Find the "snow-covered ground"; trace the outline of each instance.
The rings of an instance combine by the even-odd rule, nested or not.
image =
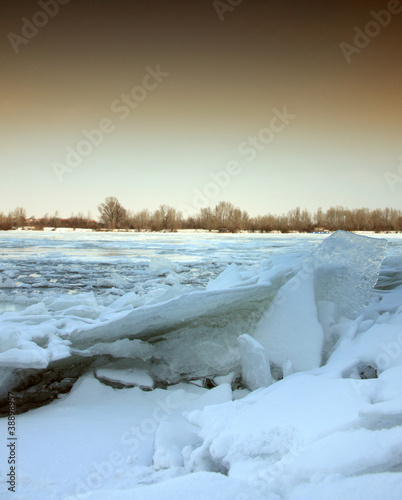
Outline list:
[[[19,374],[42,370],[46,374],[88,361],[88,367],[68,394],[60,394],[52,403],[16,416],[16,493],[8,491],[10,442],[7,418],[0,418],[0,495],[21,500],[235,499],[342,499],[402,499],[402,235],[380,235],[370,238],[339,232],[332,235],[298,235],[107,233],[45,233],[5,232],[0,235],[0,393],[3,398],[18,385]]]

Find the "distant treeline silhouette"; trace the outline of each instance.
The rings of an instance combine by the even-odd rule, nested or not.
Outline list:
[[[299,207],[293,209],[282,215],[265,214],[252,217],[245,211],[226,201],[221,201],[213,208],[209,207],[201,208],[196,215],[186,216],[170,205],[163,204],[153,212],[146,209],[135,212],[125,209],[115,197],[109,197],[98,206],[99,220],[93,220],[89,214],[86,218],[81,212],[66,219],[60,218],[57,212],[51,216],[47,214],[40,218],[31,217],[27,218],[25,209],[19,207],[7,214],[0,213],[0,231],[21,228],[41,230],[46,227],[101,230],[110,229],[145,231],[175,231],[179,229],[202,229],[212,231],[216,230],[231,232],[243,231],[256,232],[265,232],[278,231],[284,233],[293,231],[310,232],[318,229],[356,231],[402,231],[402,211],[393,208],[375,209],[362,208],[350,209],[341,206],[331,207],[326,210],[319,208],[313,213]]]

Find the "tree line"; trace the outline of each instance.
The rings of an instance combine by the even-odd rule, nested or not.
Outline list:
[[[280,215],[268,214],[251,217],[247,212],[226,201],[219,202],[214,208],[208,207],[201,208],[197,214],[185,217],[172,206],[165,204],[160,205],[158,209],[152,212],[146,209],[135,212],[128,210],[114,197],[108,197],[98,206],[99,216],[98,222],[92,219],[89,213],[85,218],[82,213],[74,215],[67,219],[60,218],[57,213],[51,216],[47,214],[39,219],[32,218],[27,219],[25,210],[20,207],[6,215],[0,212],[0,229],[5,230],[26,227],[41,229],[45,227],[54,227],[83,228],[95,230],[114,229],[144,231],[176,231],[180,229],[202,229],[212,231],[217,230],[232,232],[244,231],[255,232],[265,232],[278,231],[284,233],[293,231],[302,232],[311,232],[318,228],[322,228],[331,231],[339,230],[354,231],[402,231],[402,211],[392,208],[376,209],[360,208],[352,210],[341,206],[331,207],[326,210],[319,208],[313,213],[299,207]]]

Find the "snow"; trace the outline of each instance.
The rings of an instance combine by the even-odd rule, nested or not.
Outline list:
[[[27,500],[93,500],[160,499],[329,499],[368,500],[380,497],[392,500],[402,498],[402,299],[402,238],[399,234],[370,238],[340,232],[333,235],[243,235],[112,233],[0,233],[3,252],[0,258],[1,283],[12,280],[14,286],[0,290],[0,393],[7,408],[7,392],[21,382],[21,374],[50,373],[61,366],[67,373],[71,366],[85,362],[87,367],[68,394],[60,394],[53,402],[17,416],[17,494],[7,492],[7,446],[0,447],[0,497]],[[7,436],[7,418],[0,418],[0,435]],[[100,286],[98,279],[109,280],[110,287]]]
[[[381,474],[364,475],[348,478],[335,475],[321,482],[315,481],[297,486],[290,496],[288,500],[321,500],[324,498],[327,500],[337,500],[341,499],[356,500],[378,500],[379,495],[386,500],[400,500],[402,493],[402,474],[394,473],[379,473]]]
[[[279,496],[273,495],[269,497],[262,496],[256,489],[250,487],[247,483],[234,480],[218,474],[200,472],[194,474],[190,477],[186,476],[165,481],[161,484],[157,484],[132,490],[121,491],[109,490],[103,490],[91,493],[84,497],[90,500],[131,500],[136,497],[142,500],[159,500],[162,498],[178,500],[206,500],[278,500]],[[64,499],[66,500],[79,500],[78,495]]]

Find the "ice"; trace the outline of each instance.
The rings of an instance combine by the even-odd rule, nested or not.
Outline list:
[[[127,280],[122,276],[116,273],[111,273],[110,277],[102,278],[98,278],[97,281],[97,286],[99,287],[110,288],[114,287],[119,288],[124,288],[127,284]]]
[[[13,280],[7,277],[3,280],[3,279],[4,278],[0,277],[0,288],[12,288],[16,287],[16,286]]]
[[[253,391],[259,388],[269,386],[272,382],[269,361],[267,354],[263,346],[247,334],[242,334],[238,339],[240,350],[240,358],[241,364],[242,380],[247,389]]]
[[[273,292],[268,286],[256,285],[254,287],[238,288],[225,291],[214,291],[207,293],[203,291],[187,293],[166,301],[137,308],[131,311],[122,313],[122,319],[116,319],[112,316],[101,324],[85,330],[76,330],[71,333],[70,340],[78,347],[87,347],[98,341],[112,341],[124,337],[140,337],[144,340],[162,335],[167,332],[177,329],[198,319],[224,315],[233,311],[245,311],[250,312],[256,309],[260,303],[270,298]]]
[[[238,285],[242,283],[243,279],[240,273],[239,269],[237,265],[233,263],[224,270],[218,277],[213,280],[209,282],[206,288],[207,291],[227,289],[227,288],[231,288]]]
[[[155,355],[155,347],[147,343],[137,339],[132,340],[126,339],[122,339],[111,343],[98,343],[85,350],[72,349],[72,353],[75,354],[86,357],[90,357],[100,355],[110,355],[116,358],[139,358],[145,361],[151,358]]]
[[[152,389],[154,384],[153,380],[145,370],[137,368],[126,368],[120,367],[118,363],[112,363],[96,370],[95,375],[97,379],[112,386],[139,387],[142,389]]]
[[[372,289],[377,281],[380,267],[386,252],[388,242],[384,239],[376,239],[341,231],[337,231],[323,242],[312,255],[312,263],[316,275],[315,289],[317,301],[325,300],[334,302],[337,307],[338,318],[342,316],[349,318],[355,318],[364,306],[368,303]]]
[[[338,231],[322,242],[312,255],[304,263],[298,273],[282,286],[269,308],[262,318],[253,335],[267,350],[271,362],[280,367],[288,360],[292,362],[295,372],[320,367],[324,356],[328,356],[337,338],[330,335],[330,327],[343,317],[355,318],[363,306],[367,305],[371,291],[377,280],[381,263],[386,251],[386,240],[380,240]],[[326,353],[324,351],[325,333],[327,337]]]
[[[368,250],[370,239],[340,232],[329,237],[296,273],[290,271],[289,265],[276,258],[275,262],[278,266],[269,271],[263,266],[261,273],[245,269],[240,273],[239,266],[233,263],[203,289],[196,290],[180,283],[153,289],[142,297],[130,292],[104,306],[100,305],[93,292],[46,299],[46,304],[31,306],[23,314],[3,315],[6,324],[15,326],[19,332],[23,331],[25,340],[40,338],[30,326],[48,324],[53,336],[51,346],[45,338],[39,344],[32,368],[38,367],[38,355],[41,359],[41,368],[48,359],[48,364],[69,355],[68,342],[70,353],[87,351],[83,355],[111,354],[116,357],[124,355],[119,347],[92,348],[96,345],[136,339],[153,343],[158,342],[152,376],[170,383],[186,378],[212,377],[239,370],[240,358],[237,337],[243,334],[252,335],[266,349],[271,363],[276,366],[275,377],[280,376],[283,364],[289,360],[295,371],[318,367],[322,363],[325,336],[330,349],[337,338],[331,329],[342,310],[341,298],[332,291],[326,296],[325,286],[339,288],[339,284],[332,281],[342,261],[342,268],[359,267],[356,263],[347,261],[355,256],[366,275],[357,301],[367,300],[368,286],[373,284],[376,271],[368,272],[366,264],[361,264],[360,252],[373,264],[379,265],[383,244],[382,240],[373,240],[374,251]],[[152,269],[180,269],[165,257],[154,257],[150,264]],[[18,363],[19,345],[9,358],[21,367],[29,368],[29,357],[22,352]],[[121,275],[112,273],[113,284],[123,286],[126,282]],[[346,265],[338,255],[344,245],[346,249]],[[258,327],[256,326],[265,308],[266,311]],[[333,311],[330,322],[328,311]],[[4,355],[2,362],[8,363]]]
[[[48,309],[54,311],[64,311],[70,308],[78,306],[86,306],[94,309],[98,308],[98,303],[92,291],[88,293],[83,293],[75,295],[63,295],[49,300]]]
[[[324,331],[318,320],[314,289],[314,273],[302,274],[303,280],[301,276],[302,270],[281,288],[276,297],[256,328],[253,337],[264,346],[269,356],[270,361],[280,368],[287,360],[291,361],[295,371],[300,371],[319,367],[322,360],[322,351],[324,343]]]
[[[168,274],[172,272],[176,273],[180,271],[180,266],[176,263],[173,262],[167,258],[163,257],[151,257],[149,264],[149,270],[154,274],[158,276],[163,276]]]
[[[65,288],[2,288],[0,300],[20,307],[0,314],[0,410],[7,417],[7,391],[23,381],[38,400],[45,395],[29,379],[47,380],[52,387],[73,386],[47,405],[17,416],[18,442],[18,500],[58,500],[156,498],[214,499],[348,499],[401,498],[402,326],[401,288],[402,264],[401,235],[385,236],[391,244],[373,291],[385,244],[379,239],[339,233],[328,238],[318,235],[255,235],[199,236],[136,234],[106,236],[102,234],[70,235],[51,233],[39,237],[6,235],[2,241],[19,249],[1,262],[2,269],[15,273],[2,275],[24,285],[38,284],[38,268],[44,280],[58,279]],[[274,384],[252,391],[236,389],[241,369],[241,342],[245,340],[253,355],[261,351],[256,342],[263,344],[271,364]],[[254,334],[262,315],[267,322],[276,316],[275,333],[286,326],[289,344],[274,341],[270,347]],[[95,280],[115,272],[128,280],[124,288],[98,288]],[[5,445],[0,451],[0,496],[6,493],[7,452]],[[160,253],[179,266],[179,272],[159,264],[151,272],[147,262]],[[21,260],[19,243],[25,241],[38,252]],[[0,434],[7,436],[7,418],[0,418]],[[218,386],[209,390],[201,386],[207,377]],[[94,373],[105,381],[123,388],[116,389],[96,380]],[[57,372],[62,379],[52,383],[51,374]],[[258,364],[243,357],[250,364],[245,373]],[[68,378],[68,370],[76,369],[75,378]],[[71,275],[79,280],[72,286]]]
[[[48,367],[49,358],[46,354],[44,349],[32,345],[26,344],[21,348],[12,348],[0,354],[0,367],[5,368],[5,367],[14,368],[30,368],[39,369]]]

